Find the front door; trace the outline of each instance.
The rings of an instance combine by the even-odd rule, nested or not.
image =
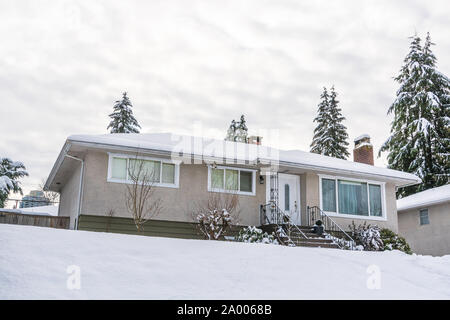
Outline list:
[[[291,217],[291,220],[294,224],[299,225],[301,224],[300,209],[300,188],[299,177],[298,175],[282,174],[280,173],[278,178],[279,184],[279,206],[281,210],[282,210]]]

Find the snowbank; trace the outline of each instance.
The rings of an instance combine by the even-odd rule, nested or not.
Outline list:
[[[398,252],[354,252],[331,249],[288,247],[265,244],[252,244],[215,241],[185,240],[76,231],[13,225],[0,225],[0,299],[112,299],[120,298],[181,299],[409,299],[450,299],[450,256],[439,257],[408,255]],[[69,290],[66,285],[68,277],[67,268],[72,265],[80,266],[81,289]],[[377,273],[378,267],[380,272],[380,289],[369,289],[366,282],[373,277],[368,271]]]
[[[7,212],[22,214],[36,215],[53,216],[57,216],[58,214],[58,206],[50,205],[46,206],[32,207],[27,208],[9,209],[1,208],[0,211]]]
[[[58,214],[58,207],[60,206],[50,205],[46,205],[48,206],[44,206],[25,208],[20,208],[21,213],[25,214],[44,215],[57,216]]]
[[[401,199],[397,200],[397,210],[401,211],[418,207],[425,206],[442,203],[450,200],[450,184],[448,184],[443,186],[430,189],[411,195]]]

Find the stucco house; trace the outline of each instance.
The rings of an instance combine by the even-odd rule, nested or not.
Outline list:
[[[213,193],[225,194],[234,193],[238,196],[240,213],[239,225],[250,225],[259,226],[279,223],[278,219],[281,214],[297,226],[308,226],[317,218],[327,218],[333,226],[346,231],[353,220],[357,224],[367,221],[398,232],[398,224],[395,192],[396,188],[420,183],[420,179],[412,174],[373,166],[373,152],[369,137],[365,134],[355,140],[354,159],[365,163],[343,160],[297,150],[282,150],[262,145],[260,137],[251,137],[248,143],[233,142],[200,137],[177,135],[169,133],[149,134],[75,135],[68,137],[46,181],[45,188],[60,193],[59,216],[70,216],[70,227],[74,229],[136,233],[136,229],[131,222],[131,216],[125,207],[124,194],[129,179],[127,169],[136,158],[145,161],[157,173],[154,185],[156,192],[163,202],[163,211],[145,227],[145,234],[188,238],[194,237],[192,209],[197,201],[206,199]],[[110,209],[114,209],[114,217],[109,216]],[[271,210],[265,210],[269,202]]]
[[[450,184],[423,191],[401,199],[397,200],[399,232],[406,239],[414,253],[438,256],[450,254]]]

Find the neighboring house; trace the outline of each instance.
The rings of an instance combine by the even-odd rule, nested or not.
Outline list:
[[[357,224],[367,222],[398,231],[395,188],[419,183],[420,179],[412,174],[296,150],[286,151],[255,144],[249,144],[197,137],[175,135],[168,133],[154,134],[130,134],[74,135],[67,139],[45,184],[46,190],[60,192],[59,216],[70,216],[70,228],[75,229],[135,233],[137,229],[132,226],[131,215],[127,210],[124,201],[130,163],[137,157],[146,161],[157,172],[155,185],[156,193],[163,201],[163,211],[145,226],[145,234],[182,237],[194,237],[192,212],[199,201],[207,200],[213,192],[238,194],[240,215],[239,225],[258,225],[274,223],[274,217],[260,209],[269,202],[276,204],[278,211],[290,216],[293,223],[300,225],[311,225],[311,207],[329,216],[343,229],[347,229],[353,220]],[[364,135],[361,151],[357,140],[355,152],[373,153],[368,136]],[[367,159],[367,154],[358,158]]]
[[[30,191],[29,195],[24,196],[20,204],[20,208],[29,208],[33,207],[46,206],[50,205],[50,200],[45,197],[44,192],[43,192],[39,190],[33,190],[31,191]]]
[[[398,200],[397,202],[398,216],[399,232],[407,241],[411,247],[413,252],[419,254],[426,254],[436,256],[450,254],[450,184],[423,191]]]

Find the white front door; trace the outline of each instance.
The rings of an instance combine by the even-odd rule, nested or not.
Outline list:
[[[279,186],[279,205],[280,209],[290,216],[293,223],[297,225],[301,225],[300,208],[300,180],[298,175],[282,174],[280,173],[278,178]]]

